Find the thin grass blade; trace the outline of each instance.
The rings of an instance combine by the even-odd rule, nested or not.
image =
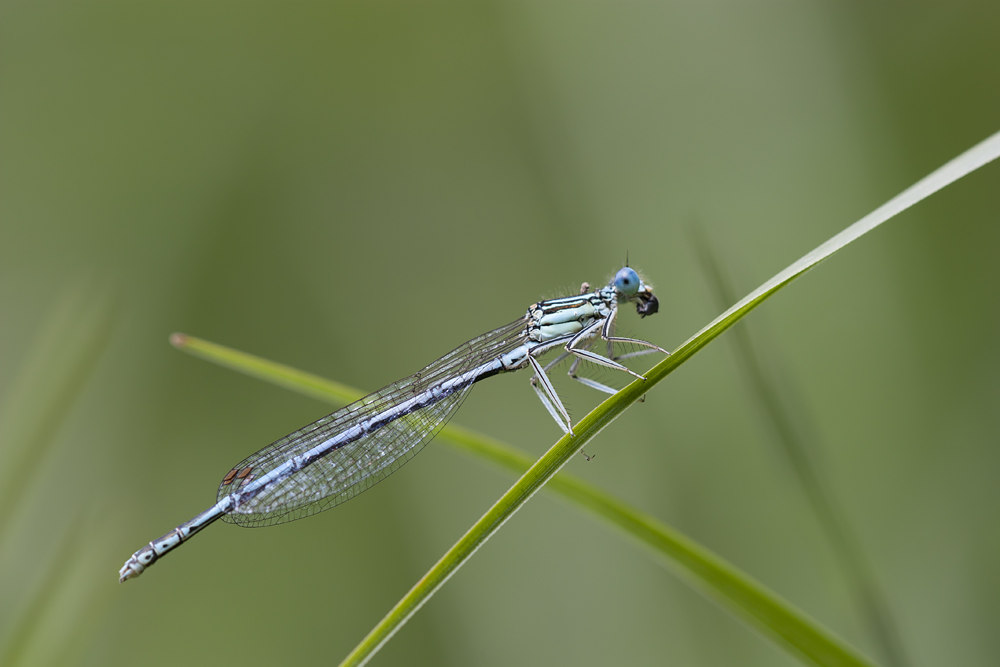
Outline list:
[[[807,444],[812,443],[814,449],[822,439],[817,428],[804,429],[812,421],[802,416],[807,412],[805,406],[789,404],[790,399],[799,392],[782,388],[773,373],[766,372],[775,364],[762,361],[751,337],[748,322],[733,329],[732,340],[740,373],[743,377],[764,423],[796,476],[821,528],[825,532],[853,592],[860,614],[870,634],[880,647],[888,664],[894,667],[906,667],[910,664],[888,602],[882,593],[872,568],[844,510],[834,494],[823,470],[811,456]],[[725,272],[717,251],[701,227],[692,228],[693,242],[717,305],[723,310],[736,299],[735,291]]]
[[[93,641],[93,630],[98,626],[111,602],[113,589],[103,585],[101,576],[112,553],[113,539],[108,539],[116,522],[108,519],[109,511],[104,507],[93,507],[74,516],[67,522],[53,549],[47,549],[48,559],[43,568],[35,574],[37,581],[26,601],[17,611],[10,626],[3,629],[0,646],[0,665],[11,667],[22,665],[42,666],[71,664],[82,655]],[[68,559],[64,556],[71,553],[75,557]]]
[[[97,362],[109,338],[115,319],[115,304],[111,289],[85,279],[65,292],[49,313],[14,382],[6,388],[0,412],[0,539],[2,539],[9,520],[46,456],[65,417]]]

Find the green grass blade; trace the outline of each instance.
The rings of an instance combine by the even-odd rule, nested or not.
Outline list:
[[[170,343],[176,348],[203,359],[322,401],[339,404],[352,402],[364,396],[362,392],[356,389],[289,366],[271,361],[218,344],[181,333],[175,333],[170,336]]]
[[[45,616],[52,609],[60,591],[70,578],[73,571],[64,561],[63,554],[71,553],[81,544],[86,543],[80,538],[84,535],[83,524],[76,518],[66,530],[56,549],[48,556],[49,560],[38,583],[28,601],[18,612],[11,627],[4,632],[3,646],[0,650],[0,665],[12,666],[23,664],[31,645],[40,641],[39,637]]]
[[[334,405],[342,405],[359,399],[368,394],[360,390],[292,367],[186,334],[176,333],[171,335],[170,342],[178,349],[211,362]],[[481,456],[501,466],[521,474],[533,463],[534,459],[502,442],[454,424],[446,424],[437,438],[446,441],[461,450]]]
[[[108,511],[102,507],[78,512],[63,530],[63,534],[54,548],[45,550],[46,562],[26,603],[18,609],[9,627],[3,629],[3,642],[0,646],[0,664],[5,667],[59,665],[72,664],[93,641],[94,630],[102,621],[112,599],[113,588],[106,586],[100,573],[104,571],[110,557],[109,547],[114,541],[106,539],[116,523],[107,519]],[[73,558],[66,558],[66,554],[73,554]]]
[[[111,288],[95,280],[83,280],[76,283],[56,301],[34,339],[17,376],[5,392],[0,418],[0,540],[17,540],[16,535],[9,535],[8,525],[16,510],[24,505],[29,486],[42,469],[59,429],[87,381],[109,339],[115,321],[116,303]],[[40,664],[26,657],[42,645],[49,649],[64,648],[78,636],[82,627],[95,622],[100,616],[97,601],[101,595],[85,588],[97,580],[93,575],[94,558],[86,559],[93,544],[80,536],[90,534],[74,520],[53,554],[77,553],[77,557],[68,565],[58,555],[50,562],[31,596],[15,612],[9,627],[0,628],[0,665]],[[73,606],[87,608],[87,614],[65,620],[59,629],[43,633],[43,628],[57,611]],[[79,565],[88,561],[92,571],[82,572]]]
[[[33,477],[45,459],[45,455],[71,406],[80,392],[107,343],[115,318],[114,298],[108,288],[99,286],[90,281],[83,281],[64,293],[48,314],[16,378],[7,389],[0,407],[0,538]]]

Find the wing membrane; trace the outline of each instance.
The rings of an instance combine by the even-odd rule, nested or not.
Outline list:
[[[417,454],[449,420],[472,388],[468,385],[444,398],[400,417],[313,462],[306,467],[269,484],[224,517],[225,521],[245,526],[264,526],[295,520],[333,507],[361,493],[387,477]],[[523,343],[521,336],[524,326],[523,318],[473,339],[416,373],[391,384],[275,442],[242,461],[223,481],[219,488],[218,499],[237,492],[243,484],[268,473],[293,457],[301,455],[347,429],[429,389],[439,383],[475,368]]]

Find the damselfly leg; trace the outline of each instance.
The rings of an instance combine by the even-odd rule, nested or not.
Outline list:
[[[570,356],[575,357],[568,372],[569,376],[584,385],[601,392],[615,394],[617,390],[590,378],[579,376],[578,371],[581,361],[587,361],[596,365],[627,373],[644,381],[645,377],[620,364],[618,360],[655,352],[670,353],[657,345],[637,339],[611,335],[618,308],[613,308],[605,319],[595,321],[575,335],[565,344],[563,352],[543,368],[531,354],[528,358],[535,373],[531,380],[531,385],[546,409],[563,432],[573,435],[571,419],[549,378],[547,372]],[[648,348],[616,357],[612,356],[615,343],[633,345]],[[603,356],[587,348],[593,344],[598,336],[607,344],[608,356]]]

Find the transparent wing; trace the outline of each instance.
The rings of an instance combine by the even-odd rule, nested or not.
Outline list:
[[[470,385],[438,401],[399,418],[351,443],[347,444],[286,477],[267,485],[250,499],[241,501],[234,512],[223,517],[225,521],[245,526],[265,526],[295,520],[333,507],[361,493],[387,477],[418,453],[438,432],[461,404],[470,389]],[[273,443],[238,464],[224,479],[218,490],[218,500],[239,491],[241,485],[268,473],[293,457],[304,453],[357,423],[422,393],[436,384],[470,370],[523,343],[524,320],[521,319],[471,340],[415,374],[393,383]]]

